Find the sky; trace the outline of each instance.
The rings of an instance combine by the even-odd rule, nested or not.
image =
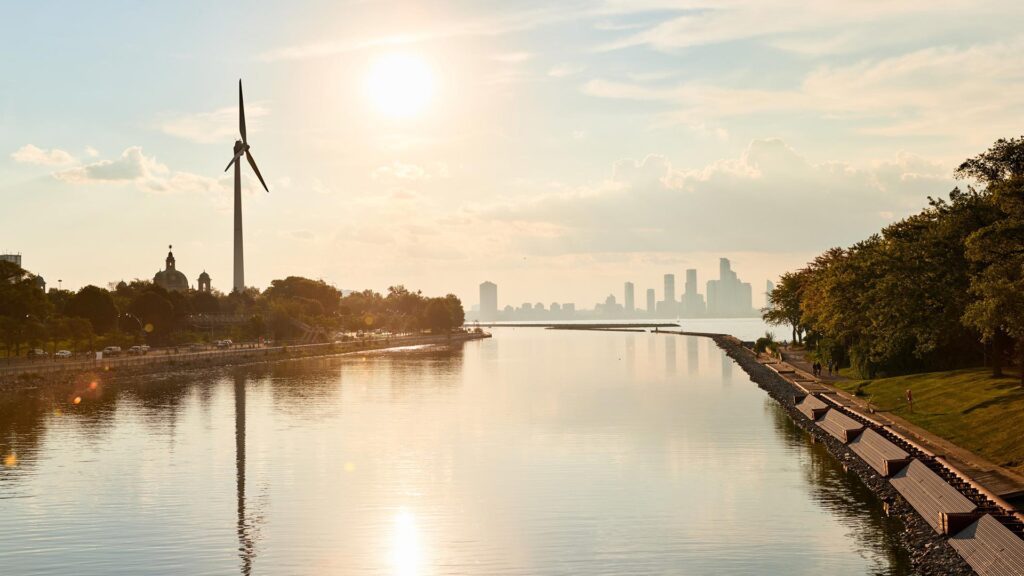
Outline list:
[[[1024,115],[1023,4],[1005,1],[608,0],[597,2],[269,2],[22,2],[5,5],[6,26],[0,44],[0,252],[21,252],[25,268],[67,288],[153,276],[173,244],[178,267],[193,281],[205,269],[218,290],[230,291],[232,266],[232,179],[224,170],[237,137],[237,82],[244,81],[249,144],[271,193],[263,192],[247,165],[243,171],[246,282],[261,288],[288,274],[322,279],[340,288],[383,290],[397,283],[432,294],[456,293],[469,306],[477,303],[477,285],[487,279],[499,285],[499,305],[559,301],[590,307],[629,282],[661,292],[662,275],[698,268],[700,285],[717,275],[718,258],[728,256],[761,305],[764,281],[801,265],[823,250],[860,240],[953,189],[952,170],[999,138],[1018,136]]]

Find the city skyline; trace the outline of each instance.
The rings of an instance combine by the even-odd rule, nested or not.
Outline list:
[[[483,322],[517,320],[570,319],[578,314],[593,318],[737,318],[759,316],[762,306],[754,306],[752,283],[741,281],[728,258],[719,258],[719,277],[706,280],[704,293],[698,290],[699,270],[686,269],[686,283],[681,292],[676,289],[674,273],[667,273],[662,276],[662,296],[658,300],[656,288],[646,288],[644,306],[637,306],[636,295],[637,283],[626,280],[618,296],[613,292],[590,307],[585,303],[551,300],[525,301],[515,304],[507,300],[503,305],[498,292],[499,284],[488,280],[479,285],[477,304],[473,305],[467,317],[471,320]],[[773,281],[767,280],[766,285],[771,286]]]

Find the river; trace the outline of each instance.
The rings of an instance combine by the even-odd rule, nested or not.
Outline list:
[[[114,383],[101,376],[75,385],[0,395],[0,570],[5,574],[378,574],[421,575],[463,574],[908,575],[908,556],[895,542],[900,527],[858,480],[791,423],[786,414],[708,339],[661,334],[496,328],[493,338],[449,349],[425,348],[212,369]]]

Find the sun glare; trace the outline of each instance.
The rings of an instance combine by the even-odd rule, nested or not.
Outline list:
[[[420,57],[408,54],[390,54],[379,59],[373,64],[366,83],[367,95],[381,113],[394,118],[408,118],[419,114],[431,100],[434,92],[434,77],[428,64]]]

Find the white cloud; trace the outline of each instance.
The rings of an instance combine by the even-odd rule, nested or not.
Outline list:
[[[584,83],[581,91],[594,97],[664,103],[675,111],[670,114],[676,122],[698,127],[716,120],[774,113],[810,114],[817,118],[857,120],[855,131],[864,134],[887,136],[944,136],[957,139],[973,147],[982,146],[1005,134],[1007,118],[1020,118],[1024,111],[1024,102],[1016,96],[1024,91],[1024,77],[1019,72],[1016,57],[1024,47],[1024,36],[1007,41],[967,47],[932,47],[883,58],[863,59],[849,64],[815,67],[794,87],[773,90],[719,86],[704,82],[691,82],[667,86],[642,82],[626,82],[597,78]]]
[[[938,27],[950,28],[968,18],[977,21],[977,15],[987,13],[1004,18],[1020,13],[1020,6],[998,0],[947,0],[939,3],[928,0],[904,0],[897,2],[870,0],[851,2],[847,0],[823,0],[811,3],[800,0],[684,0],[651,4],[620,4],[615,7],[622,15],[656,9],[674,11],[676,15],[606,44],[603,49],[610,50],[641,46],[666,51],[754,39],[763,40],[776,47],[806,53],[807,44],[815,44],[832,52],[862,50],[873,45],[879,38],[904,36],[908,23],[925,23],[933,35]],[[850,40],[854,36],[862,39],[858,42]],[[893,34],[880,33],[883,28]]]
[[[560,78],[575,75],[583,71],[585,67],[568,64],[560,64],[550,68],[547,73],[549,77]]]
[[[525,62],[533,58],[534,56],[531,52],[519,51],[521,52],[516,52],[492,55],[492,59],[498,62],[505,63],[520,63]]]
[[[124,150],[120,157],[113,160],[103,160],[55,172],[54,177],[66,183],[78,185],[119,184],[133,184],[146,191],[153,192],[168,192],[197,193],[223,189],[226,178],[219,180],[186,172],[173,171],[152,156],[146,156],[141,147],[133,146]]]
[[[63,150],[55,148],[48,150],[42,149],[31,144],[27,144],[11,154],[11,158],[19,163],[56,166],[71,164],[77,161],[71,154]]]
[[[170,135],[200,143],[228,143],[240,137],[238,122],[238,109],[234,107],[226,107],[210,112],[183,114],[169,117],[159,122],[159,129],[163,132]],[[267,116],[269,111],[266,107],[258,103],[246,104],[246,127],[248,133],[258,132],[261,127],[261,119]]]
[[[558,187],[526,199],[477,209],[480,221],[497,230],[507,227],[522,253],[549,257],[567,254],[742,251],[754,248],[769,252],[815,251],[837,244],[849,244],[877,231],[881,214],[898,217],[921,209],[928,195],[941,196],[952,187],[950,171],[906,153],[893,160],[861,168],[838,162],[812,163],[780,140],[754,140],[740,157],[722,160],[700,168],[679,169],[663,156],[651,155],[641,160],[624,160],[614,163],[611,178],[585,187]]]

